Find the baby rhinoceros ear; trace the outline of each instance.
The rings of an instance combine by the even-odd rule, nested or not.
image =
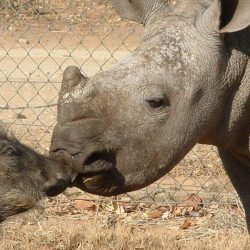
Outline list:
[[[221,33],[232,32],[238,31],[243,29],[250,25],[250,0],[221,0],[221,20],[220,31]]]
[[[65,71],[64,71],[62,83],[61,89],[60,93],[69,93],[76,85],[81,84],[85,84],[88,79],[88,78],[83,75],[82,74],[79,68],[75,66],[70,66],[68,67],[67,67]]]
[[[203,23],[203,27],[207,27],[207,31],[223,33],[229,33],[239,31],[249,26],[250,24],[250,0],[215,0],[211,5],[200,18],[197,23]]]
[[[165,2],[162,0],[111,0],[112,3],[115,8],[121,17],[121,18],[140,23],[146,24],[147,20],[152,16],[157,13],[163,8],[166,6]]]

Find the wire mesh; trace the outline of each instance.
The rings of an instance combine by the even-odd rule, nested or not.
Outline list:
[[[29,144],[43,152],[48,150],[52,131],[56,121],[56,106],[63,72],[68,65],[77,65],[86,75],[91,76],[109,67],[126,56],[134,50],[140,41],[144,29],[139,25],[121,20],[107,1],[76,0],[72,1],[55,0],[47,1],[32,0],[28,1],[21,0],[15,1],[0,0],[0,19],[1,23],[0,32],[0,125],[12,131],[24,142]],[[152,202],[172,204],[180,203],[185,195],[195,193],[201,197],[204,203],[236,203],[238,198],[227,177],[224,172],[215,147],[197,145],[172,171],[163,178],[147,188],[118,197],[118,199],[127,199],[135,201]]]

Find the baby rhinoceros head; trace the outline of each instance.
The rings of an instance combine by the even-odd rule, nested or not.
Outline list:
[[[91,78],[85,77],[78,68],[71,66],[65,70],[58,102],[57,123],[53,135],[50,149],[51,155],[61,162],[71,166],[79,174],[73,184],[87,192],[107,196],[116,195],[145,187],[165,175],[198,143],[205,143],[220,146],[225,133],[221,133],[224,127],[229,127],[227,110],[231,110],[233,88],[237,89],[246,69],[249,58],[249,28],[242,30],[250,25],[250,1],[246,0],[233,1],[207,0],[189,1],[185,0],[171,1],[177,3],[167,4],[162,0],[111,0],[122,17],[145,24],[145,32],[141,42],[131,55],[107,71],[99,73]],[[244,116],[235,111],[237,117]]]
[[[22,144],[16,139],[7,135],[3,132],[0,132],[0,222],[4,220],[8,217],[27,210],[35,206],[35,205],[44,195],[53,196],[63,192],[70,183],[70,174],[69,170],[56,162],[46,157],[39,154],[28,147]]]

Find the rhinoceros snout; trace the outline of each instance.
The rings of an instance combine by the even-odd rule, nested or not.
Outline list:
[[[79,173],[87,175],[90,174],[98,174],[104,172],[109,171],[115,167],[116,163],[116,157],[114,153],[110,151],[106,151],[105,149],[100,149],[100,147],[90,148],[93,150],[83,150],[83,152],[71,153],[73,152],[77,152],[72,149],[74,148],[64,149],[59,149],[53,145],[50,150],[50,156],[55,159],[59,162],[65,165],[69,166]]]

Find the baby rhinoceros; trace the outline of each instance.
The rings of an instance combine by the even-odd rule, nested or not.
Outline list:
[[[12,215],[23,212],[35,206],[35,205],[44,195],[53,196],[63,192],[70,183],[70,175],[69,170],[56,162],[46,157],[39,154],[30,148],[22,144],[15,138],[6,134],[6,133],[0,131],[0,222]]]

